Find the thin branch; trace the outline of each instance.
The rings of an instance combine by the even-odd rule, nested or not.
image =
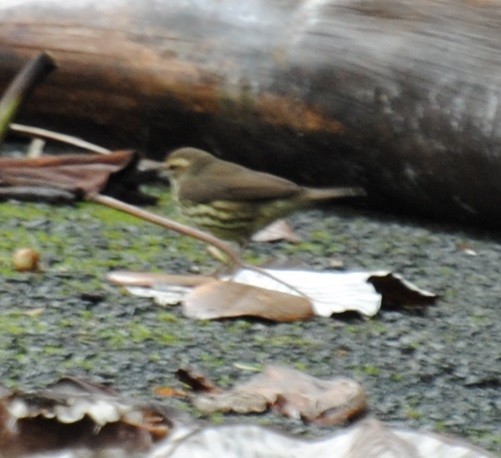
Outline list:
[[[15,117],[20,108],[31,92],[34,87],[47,75],[56,68],[56,64],[48,54],[41,53],[32,59],[20,70],[3,95],[0,101],[0,143],[2,143],[4,137],[8,131],[10,123]]]
[[[59,142],[68,144],[90,151],[101,154],[109,154],[113,151],[86,141],[79,138],[64,134],[36,127],[35,127],[12,123],[9,128],[14,132],[32,137],[37,137],[52,140]]]
[[[87,200],[92,201],[123,212],[147,221],[165,228],[196,239],[215,247],[227,255],[230,261],[232,266],[236,266],[253,271],[275,281],[309,300],[307,295],[293,286],[269,273],[263,269],[246,263],[241,259],[239,255],[229,244],[218,238],[200,230],[178,223],[167,218],[163,217],[126,203],[114,198],[100,194],[92,194],[87,196]]]
[[[167,218],[163,217],[126,203],[114,198],[100,194],[91,194],[87,199],[121,211],[166,228],[187,236],[192,237],[215,247],[225,253],[233,264],[241,266],[244,265],[237,252],[228,244],[222,240],[200,230],[178,223]]]

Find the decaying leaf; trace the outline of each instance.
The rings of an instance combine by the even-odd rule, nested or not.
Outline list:
[[[179,458],[183,457],[202,458],[234,458],[248,456],[259,458],[413,458],[494,458],[494,455],[456,438],[451,438],[430,433],[389,427],[373,418],[369,418],[321,440],[308,440],[254,425],[230,425],[210,426],[194,431],[190,435],[165,443],[154,456],[158,458]]]
[[[172,397],[185,397],[188,395],[185,391],[170,387],[164,386],[160,387],[156,387],[153,391],[156,396],[169,398]]]
[[[100,385],[72,378],[63,378],[52,387],[36,393],[25,394],[17,392],[11,393],[6,390],[0,393],[0,456],[19,457],[42,452],[52,456],[52,452],[66,448],[98,450],[119,449],[125,452],[145,452],[152,449],[155,444],[164,439],[171,433],[179,416],[174,410],[145,403],[122,399],[115,391]]]
[[[154,287],[162,288],[163,286],[174,285],[185,287],[191,287],[201,285],[213,281],[215,277],[209,277],[198,275],[174,275],[162,273],[143,272],[123,271],[113,271],[109,273],[106,278],[112,283],[123,286]]]
[[[126,399],[108,387],[66,377],[51,388],[32,393],[12,392],[0,386],[0,457],[5,458],[238,458],[248,456],[263,458],[348,458],[493,458],[493,454],[458,439],[420,431],[388,427],[374,418],[363,419],[352,426],[320,440],[306,439],[259,426],[235,424],[203,427],[174,409],[156,402],[148,402]],[[270,367],[262,374],[243,385],[243,398],[252,399],[252,390],[258,390],[263,402],[273,399],[272,390],[267,387],[267,383],[287,384],[287,376],[293,382],[299,376],[298,389],[310,389],[309,382],[314,384],[313,390],[330,392],[329,381],[319,381],[289,369]],[[211,390],[209,381],[199,374],[188,371],[183,376],[204,382],[198,387]]]
[[[362,386],[353,380],[344,378],[334,378],[330,380],[321,380],[291,368],[270,365],[265,367],[262,373],[254,376],[247,382],[237,385],[229,390],[214,389],[213,384],[209,384],[210,389],[204,389],[200,384],[195,386],[197,394],[193,400],[194,405],[204,412],[229,411],[240,413],[262,412],[270,408],[283,415],[294,418],[300,418],[307,422],[326,425],[332,425],[343,424],[364,412],[366,408],[366,397]],[[204,377],[204,385],[210,383]],[[196,380],[200,380],[199,373]]]
[[[404,279],[400,275],[392,273],[373,273],[367,280],[381,296],[382,307],[392,307],[406,305],[430,305],[434,303],[437,297],[434,293],[420,289]]]
[[[299,236],[294,232],[287,221],[283,219],[279,219],[259,231],[252,236],[252,241],[259,242],[274,242],[282,240],[292,243],[299,243],[301,240]]]
[[[192,289],[183,300],[183,313],[190,318],[203,319],[213,319],[250,316],[281,322],[304,320],[313,317],[313,310],[310,301],[305,297],[230,281],[215,280]]]
[[[355,311],[367,316],[374,316],[383,304],[391,303],[400,305],[433,304],[436,299],[436,295],[430,292],[422,290],[405,280],[400,275],[385,271],[379,272],[320,272],[293,270],[277,270],[265,269],[271,276],[279,279],[280,283],[269,277],[250,270],[241,270],[232,277],[233,281],[286,292],[293,294],[298,294],[283,284],[289,284],[306,295],[312,302],[315,314],[319,316],[327,316],[348,311]]]
[[[176,371],[176,376],[180,381],[184,383],[190,387],[192,391],[197,392],[209,393],[222,392],[214,383],[203,374],[199,372],[192,368],[181,368]]]
[[[405,280],[399,275],[384,271],[380,272],[318,272],[298,270],[280,270],[262,269],[269,274],[264,275],[256,271],[242,269],[232,276],[224,278],[220,281],[212,281],[207,277],[200,277],[201,286],[193,290],[186,286],[175,286],[177,276],[166,276],[168,282],[163,283],[159,277],[154,277],[158,282],[153,289],[143,288],[128,288],[129,292],[138,296],[151,297],[159,304],[171,304],[182,302],[185,314],[191,318],[208,319],[248,316],[255,316],[270,320],[286,321],[307,319],[314,315],[327,317],[339,313],[354,311],[366,316],[374,316],[382,306],[427,305],[433,304],[437,298],[435,294],[418,288]],[[135,279],[127,279],[127,273],[122,273],[111,280],[118,284],[134,284]],[[187,280],[182,275],[176,285],[197,284],[196,276]],[[136,283],[149,284],[142,279]],[[252,289],[246,284],[258,288]]]
[[[118,151],[108,155],[94,154],[71,154],[56,156],[45,156],[34,158],[17,159],[11,158],[0,158],[0,198],[6,198],[13,197],[17,198],[42,199],[46,196],[51,199],[58,197],[63,200],[71,196],[73,200],[82,198],[88,195],[101,192],[121,198],[125,200],[137,202],[153,201],[152,197],[141,194],[139,187],[152,172],[138,172],[139,155],[132,151]]]

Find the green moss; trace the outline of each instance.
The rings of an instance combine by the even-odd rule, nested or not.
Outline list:
[[[125,330],[121,329],[111,328],[106,328],[101,330],[97,333],[99,340],[109,348],[113,350],[118,349],[124,348],[128,343],[128,336]]]
[[[114,268],[145,269],[145,266],[157,266],[163,258],[183,257],[195,264],[215,263],[201,247],[201,243],[190,238],[162,228],[129,215],[94,203],[84,202],[74,206],[59,206],[36,203],[0,202],[0,219],[4,222],[0,242],[0,273],[6,276],[17,276],[11,265],[11,257],[16,248],[28,246],[40,251],[42,262],[45,267],[53,271],[86,273],[95,276],[101,280],[104,273]],[[164,188],[157,188],[157,193],[162,196],[160,205],[150,209],[156,213],[161,213],[170,216],[174,211],[169,195]],[[81,229],[90,230],[95,227],[96,238],[90,238],[92,245],[82,245],[82,240],[89,240],[89,237],[81,237]],[[98,285],[89,285],[89,289]]]
[[[380,375],[381,371],[380,368],[377,367],[373,365],[367,364],[363,366],[362,365],[361,372],[362,372],[370,376],[376,377]]]
[[[302,241],[296,244],[292,244],[286,247],[285,251],[290,255],[300,252],[308,253],[315,256],[322,257],[326,255],[327,250],[325,244],[319,242],[315,240],[310,240],[306,241]]]
[[[179,323],[180,320],[179,317],[172,313],[168,312],[162,312],[158,314],[158,319],[160,322],[167,323],[172,323],[174,324]]]
[[[300,371],[306,372],[308,371],[308,367],[306,363],[305,362],[297,361],[299,362],[295,362],[294,365],[295,369],[299,370]]]
[[[31,316],[24,311],[16,310],[9,310],[0,315],[0,336],[10,336],[23,335],[29,333],[43,333],[46,329],[46,324],[37,316]]]
[[[409,408],[406,408],[405,413],[406,417],[411,420],[418,420],[422,418],[423,416],[423,414],[417,410],[411,407],[407,407]]]
[[[226,363],[219,353],[207,352],[200,355],[200,360],[202,364],[203,362],[203,367],[206,367],[208,372],[209,370],[223,367]]]
[[[372,320],[368,320],[368,327],[373,334],[379,335],[383,335],[387,333],[388,329],[387,325],[376,319],[370,319]]]
[[[232,333],[240,333],[249,331],[253,329],[254,325],[254,323],[250,320],[240,319],[236,320],[228,323],[228,325],[226,329],[227,332]]]
[[[501,446],[501,433],[493,433],[480,430],[472,429],[468,429],[466,432],[469,438],[477,442],[488,444],[490,449],[495,450],[499,450]]]
[[[347,326],[345,328],[347,332],[353,335],[357,335],[361,333],[363,331],[359,325],[355,325],[351,324]]]
[[[25,328],[21,322],[17,320],[10,318],[7,316],[2,316],[0,319],[0,333],[6,335],[13,336],[17,335],[21,335],[25,333]]]
[[[130,339],[134,342],[139,343],[137,342],[142,342],[148,340],[153,340],[153,333],[151,329],[139,323],[131,323],[128,328],[129,334]]]
[[[83,357],[79,355],[74,355],[73,357],[66,360],[62,363],[62,367],[66,370],[70,371],[76,369],[84,370],[86,372],[92,372],[95,368],[95,363],[94,358]]]
[[[292,348],[303,347],[301,348],[309,347],[311,348],[320,346],[318,342],[293,334],[291,335],[284,334],[268,335],[263,335],[257,334],[255,337],[255,342],[261,344],[265,344],[268,348],[275,347],[281,348],[282,347],[288,348]]]
[[[223,413],[222,413],[217,412],[210,415],[210,422],[215,425],[220,425],[225,423],[225,417]]]
[[[438,269],[439,275],[445,279],[446,278],[450,278],[456,275],[457,274],[456,270],[451,267],[445,266],[443,266]]]
[[[43,348],[43,352],[45,356],[64,355],[66,354],[66,350],[59,346],[54,346],[48,345]]]
[[[399,373],[395,373],[390,376],[390,380],[394,382],[402,382],[404,379],[404,375]]]
[[[148,354],[148,359],[149,363],[156,364],[157,364],[162,361],[162,357],[161,356],[158,352],[156,352]]]

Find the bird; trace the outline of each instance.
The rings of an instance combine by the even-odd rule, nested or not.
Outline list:
[[[163,167],[171,183],[173,196],[182,214],[197,227],[227,241],[235,242],[244,247],[252,235],[275,220],[320,201],[344,197],[365,195],[363,189],[354,187],[318,188],[303,187],[284,178],[267,173],[254,170],[241,165],[220,159],[205,150],[189,147],[181,147],[167,155]]]

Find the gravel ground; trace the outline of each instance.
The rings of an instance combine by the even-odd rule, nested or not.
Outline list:
[[[247,319],[199,322],[184,318],[179,307],[161,308],[146,299],[129,296],[122,290],[105,282],[107,271],[121,268],[175,272],[210,271],[216,266],[197,242],[169,234],[159,228],[90,204],[65,207],[10,202],[0,204],[3,237],[0,244],[0,376],[5,385],[22,389],[37,389],[67,373],[110,383],[126,394],[144,398],[151,398],[154,386],[180,386],[173,374],[181,365],[194,365],[225,387],[256,373],[242,369],[242,365],[259,368],[265,361],[289,365],[319,377],[348,376],[360,381],[367,391],[372,411],[385,422],[466,436],[472,442],[495,451],[501,449],[500,422],[500,342],[499,303],[501,296],[501,241],[494,234],[396,218],[356,209],[325,208],[294,215],[289,221],[305,242],[298,244],[252,244],[246,255],[261,262],[323,270],[334,260],[342,260],[347,269],[392,269],[421,287],[441,294],[440,302],[424,311],[384,310],[374,318],[318,318],[302,323],[275,324]],[[45,271],[41,273],[15,273],[8,262],[15,247],[31,245],[41,250]],[[291,432],[318,435],[328,433],[291,419],[264,415],[245,417],[244,421],[278,425]],[[184,401],[172,400],[173,405],[197,415]],[[212,421],[235,421],[238,416],[213,416]],[[154,210],[169,213],[172,209],[165,204]]]

